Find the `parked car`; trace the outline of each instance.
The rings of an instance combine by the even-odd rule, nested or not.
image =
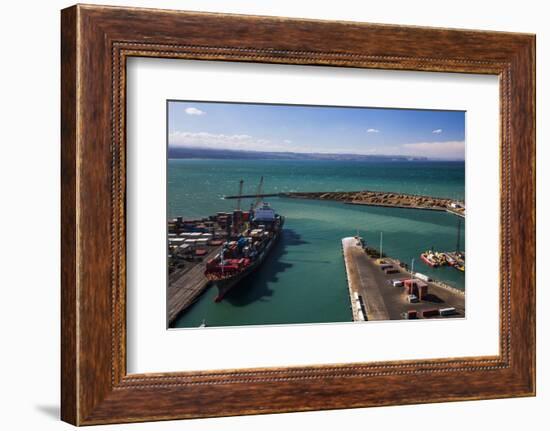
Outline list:
[[[407,301],[410,303],[415,303],[419,302],[417,296],[413,294],[409,294],[408,296],[407,294]]]

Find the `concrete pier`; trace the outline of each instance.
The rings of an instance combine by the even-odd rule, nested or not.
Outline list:
[[[411,310],[415,310],[421,319],[423,311],[428,310],[448,308],[455,308],[456,312],[446,317],[465,317],[465,299],[464,292],[436,281],[427,282],[428,288],[428,293],[425,298],[415,303],[408,302],[404,287],[392,285],[392,281],[410,279],[411,274],[399,266],[399,262],[393,259],[385,257],[384,261],[392,265],[397,272],[392,274],[387,274],[381,269],[376,257],[369,256],[365,251],[360,241],[355,237],[342,238],[342,246],[354,321],[362,320],[357,304],[356,295],[360,297],[366,316],[366,320],[394,320],[403,319],[403,314]],[[429,318],[442,318],[437,315]]]
[[[204,275],[206,267],[206,262],[212,258],[223,248],[220,246],[214,248],[209,251],[208,255],[204,257],[202,261],[196,263],[175,280],[171,280],[168,285],[167,292],[167,314],[168,324],[170,327],[182,311],[188,308],[208,286],[209,282]]]
[[[355,292],[364,306],[366,314],[366,320],[389,320],[389,315],[379,287],[376,282],[372,279],[372,274],[367,269],[367,255],[363,250],[362,245],[358,244],[358,240],[354,237],[349,237],[342,240],[343,253],[348,281],[348,285],[352,306],[352,310],[354,321],[361,320],[358,316],[357,300],[355,298]]]

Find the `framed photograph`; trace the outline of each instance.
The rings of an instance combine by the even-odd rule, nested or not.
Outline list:
[[[167,164],[168,264],[167,316],[169,328],[402,320],[465,317],[465,254],[464,250],[465,190],[465,111],[454,111],[210,102],[168,100],[168,160]]]
[[[535,35],[80,5],[62,10],[62,401],[62,420],[82,425],[528,396],[535,395]]]

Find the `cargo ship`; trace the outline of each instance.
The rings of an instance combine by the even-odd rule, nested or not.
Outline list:
[[[213,258],[207,262],[204,274],[207,279],[215,284],[218,290],[215,301],[220,302],[228,292],[242,280],[259,268],[269,254],[280,235],[284,224],[284,217],[276,213],[269,203],[259,200],[252,206],[249,212],[245,213],[238,208],[233,213],[232,237],[224,243],[221,251]],[[259,191],[263,182],[262,178]]]

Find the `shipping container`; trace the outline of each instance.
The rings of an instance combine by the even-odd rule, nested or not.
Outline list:
[[[428,293],[428,286],[425,284],[421,285],[417,285],[417,295],[420,300],[424,300],[426,297]]]
[[[193,252],[194,247],[193,247],[189,244],[182,244],[178,249],[179,253],[182,254],[186,254],[191,252],[192,250]]]
[[[456,314],[456,309],[453,307],[449,307],[447,308],[443,308],[439,310],[439,314],[442,316],[447,316],[451,315]]]
[[[439,314],[439,310],[436,308],[431,308],[433,309],[429,309],[423,310],[421,311],[422,317],[426,318],[429,317],[438,316]]]
[[[416,310],[409,310],[400,314],[403,319],[410,320],[415,319],[417,318],[417,314]]]
[[[180,245],[184,243],[186,241],[182,238],[169,238],[168,241],[170,245]]]
[[[417,311],[415,310],[408,310],[407,313],[408,319],[416,319],[417,317]]]
[[[416,274],[415,272],[415,277],[426,282],[429,282],[433,280],[428,276],[417,272]]]

